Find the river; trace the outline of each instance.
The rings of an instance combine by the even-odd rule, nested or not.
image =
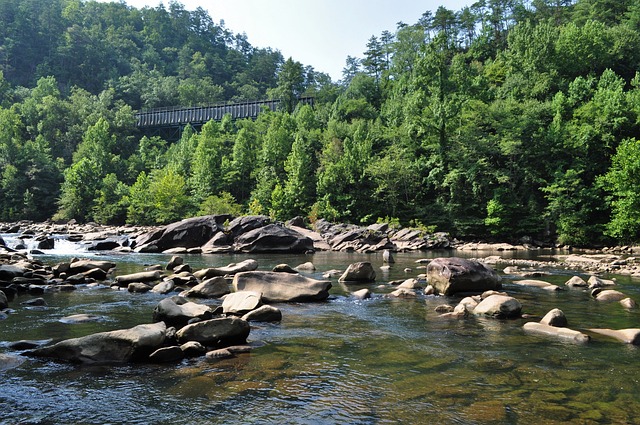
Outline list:
[[[420,296],[415,299],[390,299],[381,296],[395,288],[387,283],[420,274],[416,259],[452,255],[447,252],[395,253],[396,262],[386,274],[377,267],[377,283],[346,288],[335,281],[328,302],[278,305],[284,315],[281,324],[253,323],[248,341],[256,347],[249,353],[211,363],[201,358],[185,360],[177,364],[135,364],[120,366],[79,366],[28,358],[18,367],[0,371],[0,424],[200,424],[204,423],[309,424],[520,424],[568,423],[583,424],[640,424],[640,348],[596,337],[584,346],[523,333],[525,319],[507,320],[473,317],[460,320],[442,319],[433,309],[443,303],[457,304],[457,297]],[[22,295],[9,304],[17,311],[0,323],[0,353],[17,354],[6,347],[10,341],[69,338],[151,322],[152,309],[164,296],[151,293],[135,294],[103,288],[80,287],[77,291],[43,294],[48,306],[28,308],[19,303],[33,297]],[[554,293],[510,284],[511,276],[504,276],[503,288],[522,302],[524,313],[541,316],[553,308],[564,310],[571,328],[640,328],[640,311],[623,309],[619,304],[597,304],[585,290],[568,290]],[[354,261],[370,261],[377,266],[382,265],[382,254],[320,252],[312,255],[253,255],[263,271],[283,262],[294,266],[311,260],[318,269],[312,276],[318,278],[329,269],[343,269]],[[137,271],[149,264],[165,264],[171,256],[139,254],[100,255],[117,263],[117,275]],[[243,255],[184,255],[185,261],[195,269],[223,265],[250,257]],[[102,315],[103,321],[73,325],[59,322],[59,318],[78,313]],[[639,281],[619,276],[617,289],[640,301]],[[573,274],[561,269],[548,269],[552,274],[541,279],[561,285]],[[359,301],[349,297],[349,291],[367,287],[376,294],[372,299]],[[68,257],[68,251],[62,255],[43,255],[41,259],[52,264]]]

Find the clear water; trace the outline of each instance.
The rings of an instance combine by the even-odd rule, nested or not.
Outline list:
[[[475,317],[462,320],[442,319],[433,309],[442,303],[456,304],[457,298],[419,296],[415,299],[389,299],[381,296],[395,288],[387,282],[421,274],[415,259],[447,255],[447,252],[395,254],[396,262],[387,274],[379,270],[376,284],[344,287],[335,281],[329,301],[310,304],[279,304],[284,319],[278,324],[253,324],[249,340],[259,346],[250,353],[215,362],[192,358],[176,364],[83,367],[27,358],[20,366],[0,371],[0,424],[28,423],[39,424],[160,424],[245,423],[268,424],[540,424],[549,423],[601,424],[640,424],[640,349],[598,338],[583,346],[526,334],[521,329],[525,319],[505,321]],[[150,322],[153,309],[162,296],[113,291],[106,288],[80,288],[72,293],[46,293],[47,308],[25,308],[19,304],[30,296],[21,296],[10,304],[17,312],[0,322],[0,353],[19,354],[8,349],[7,342],[25,339],[63,339]],[[503,288],[521,301],[526,313],[541,316],[556,306],[566,313],[571,328],[582,330],[593,327],[627,328],[640,327],[639,310],[625,310],[618,304],[596,304],[586,292],[575,290],[556,293],[513,286],[506,277]],[[345,268],[351,262],[367,260],[382,266],[382,254],[367,255],[323,252],[308,256],[254,255],[264,271],[280,263],[295,265],[311,260],[319,270],[311,275],[319,278],[325,270]],[[166,264],[169,255],[99,255],[118,263],[117,274],[141,270],[145,264]],[[229,264],[249,257],[241,255],[183,256],[194,269]],[[102,315],[103,321],[74,325],[58,322],[61,317],[79,313]],[[640,302],[640,282],[618,276],[619,289]],[[372,299],[359,302],[348,296],[349,291],[367,287],[377,295]],[[569,272],[559,269],[543,279],[556,284],[567,281]],[[46,255],[41,259],[53,263],[65,257]]]

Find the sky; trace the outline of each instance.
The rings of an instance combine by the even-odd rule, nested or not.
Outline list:
[[[398,21],[414,25],[425,11],[434,11],[441,5],[457,12],[474,0],[257,0],[180,0],[186,9],[192,11],[199,7],[208,11],[214,22],[224,21],[225,27],[235,33],[246,33],[249,42],[252,46],[261,48],[270,47],[281,52],[285,59],[291,57],[305,65],[311,65],[316,71],[328,73],[334,81],[340,80],[347,56],[362,58],[367,42],[372,35],[379,37],[384,30],[395,32]],[[161,4],[168,5],[170,0],[124,0],[128,5],[138,8],[146,6],[155,7]]]

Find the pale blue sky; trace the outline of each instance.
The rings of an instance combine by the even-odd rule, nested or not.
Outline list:
[[[215,22],[224,21],[227,28],[235,33],[246,33],[249,42],[255,47],[270,47],[281,51],[285,58],[291,57],[305,65],[311,65],[318,71],[327,73],[336,81],[341,78],[346,56],[362,57],[368,40],[373,35],[379,36],[384,30],[395,31],[397,22],[401,21],[411,25],[415,23],[426,10],[435,11],[441,4],[456,12],[475,0],[314,0],[181,0],[187,10],[194,10],[199,6],[208,11]],[[127,4],[139,8],[146,6],[156,7],[160,4],[169,5],[169,0],[124,0]]]

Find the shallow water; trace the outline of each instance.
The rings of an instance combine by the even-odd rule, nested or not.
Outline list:
[[[257,346],[251,353],[215,362],[194,358],[170,365],[78,366],[28,359],[18,367],[0,371],[0,423],[93,423],[195,424],[206,423],[347,424],[539,424],[543,423],[612,424],[640,423],[636,413],[640,410],[640,349],[597,337],[584,346],[526,334],[522,330],[524,319],[505,321],[475,317],[462,320],[441,319],[434,310],[438,304],[458,302],[454,297],[420,297],[416,299],[388,299],[380,296],[395,289],[387,282],[421,274],[415,259],[449,255],[447,252],[395,254],[396,262],[387,274],[379,270],[376,284],[346,287],[335,282],[328,302],[308,304],[279,304],[284,319],[278,324],[253,324],[249,340]],[[63,339],[150,322],[152,310],[162,296],[154,294],[135,294],[103,288],[81,288],[71,293],[45,293],[48,306],[43,309],[21,307],[20,302],[33,297],[21,296],[10,304],[17,312],[0,322],[0,353],[19,354],[6,349],[7,342],[25,339]],[[556,306],[566,313],[571,328],[584,330],[591,327],[640,328],[640,312],[624,310],[619,304],[597,304],[581,289],[555,293],[513,286],[506,275],[503,288],[522,302],[525,313],[541,316]],[[263,271],[281,262],[295,265],[311,260],[319,270],[311,275],[319,278],[325,270],[345,268],[351,262],[367,260],[381,266],[382,254],[369,255],[321,252],[314,255],[254,255]],[[118,263],[118,275],[141,270],[144,264],[166,264],[169,255],[101,255]],[[243,255],[195,255],[183,257],[194,269],[222,265],[248,258]],[[70,325],[59,322],[61,317],[84,312],[104,317],[100,322]],[[640,282],[618,276],[619,289],[640,302]],[[356,301],[347,292],[365,287],[377,294],[372,300]],[[564,283],[570,274],[563,269],[551,269],[553,275],[541,279],[558,284]],[[43,256],[42,260],[54,263],[63,257]]]

